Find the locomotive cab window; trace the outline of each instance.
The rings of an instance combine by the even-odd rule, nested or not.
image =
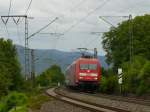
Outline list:
[[[83,70],[96,70],[97,68],[97,64],[80,64],[80,69]]]
[[[96,70],[97,68],[97,64],[89,64],[89,69],[92,70]]]
[[[88,68],[88,64],[80,64],[80,69],[83,70],[87,70]]]

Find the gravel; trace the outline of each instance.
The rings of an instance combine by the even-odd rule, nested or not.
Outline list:
[[[29,111],[32,112],[93,112],[88,110],[87,110],[77,106],[62,102],[62,101],[57,100],[53,100],[48,102],[47,102],[42,105],[40,111],[36,110],[37,111]]]
[[[84,94],[82,94],[71,92],[66,91],[62,90],[58,90],[60,91],[65,95],[81,100],[96,104],[98,104],[106,106],[113,107],[129,111],[134,112],[150,112],[150,106],[138,104],[126,102],[122,101],[114,100],[106,98],[101,97],[97,97]]]

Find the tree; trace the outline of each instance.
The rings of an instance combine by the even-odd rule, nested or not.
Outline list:
[[[65,75],[61,72],[61,68],[57,65],[54,65],[52,66],[45,71],[39,76],[38,76],[36,80],[38,80],[36,82],[42,86],[49,86],[53,84],[55,84],[55,86],[58,82],[63,84],[65,79],[64,76]]]
[[[4,94],[8,92],[8,90],[20,90],[23,82],[23,79],[21,73],[20,63],[19,63],[16,50],[15,45],[13,45],[12,41],[8,39],[9,40],[4,40],[2,37],[0,40],[0,90],[2,93],[0,94],[3,94],[4,92]]]
[[[107,53],[106,55],[107,59],[107,61],[110,65],[111,62],[114,66],[112,67],[116,68],[120,66],[124,62],[126,62],[130,60],[130,41],[129,30],[130,32],[129,25],[132,25],[133,33],[133,46],[134,50],[133,51],[134,55],[138,55],[142,56],[147,59],[150,60],[150,51],[149,53],[150,45],[150,34],[149,30],[150,26],[150,15],[145,15],[143,16],[138,16],[133,19],[132,22],[128,21],[125,21],[120,24],[119,24],[117,28],[112,27],[109,32],[104,33],[103,38],[103,47]]]
[[[150,30],[149,32],[150,24],[150,15],[146,15],[142,16],[138,16],[136,17],[131,21],[123,21],[122,23],[118,24],[118,27],[114,28],[113,26],[108,32],[104,33],[102,44],[103,42],[103,47],[106,52],[107,63],[112,65],[113,69],[113,70],[116,74],[117,68],[119,68],[119,67],[123,68],[123,91],[126,93],[131,93],[139,95],[145,94],[149,94],[150,92],[150,44]],[[129,31],[131,31],[131,27],[132,25],[133,41],[133,56],[131,64],[130,62],[130,35]],[[104,85],[106,86],[109,79],[107,78],[108,79],[104,80]],[[103,89],[109,89],[109,84],[108,86]],[[109,83],[111,83],[111,79]]]

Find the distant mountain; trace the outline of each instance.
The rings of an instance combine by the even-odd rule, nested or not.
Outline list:
[[[79,52],[66,52],[52,49],[48,50],[35,49],[34,51],[35,55],[35,65],[36,73],[38,73],[38,74],[42,72],[52,65],[54,64],[58,64],[62,69],[64,72],[66,68],[69,64],[70,64],[76,59],[81,56]],[[17,45],[16,46],[17,49],[20,62],[24,72],[24,47]],[[105,61],[105,57],[104,56],[100,56],[98,57],[100,61],[102,66],[106,69],[108,68],[108,66]]]

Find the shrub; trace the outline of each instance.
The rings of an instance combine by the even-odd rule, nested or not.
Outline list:
[[[28,110],[26,106],[19,106],[17,107],[12,109],[8,112],[28,112]]]
[[[7,96],[6,99],[6,104],[8,107],[8,109],[10,109],[14,107],[19,106],[26,105],[27,103],[27,96],[26,95],[22,93],[13,92]]]
[[[118,88],[117,78],[118,77],[114,75],[110,75],[106,77],[103,76],[100,84],[100,90],[101,92],[110,93],[110,94],[116,92]]]
[[[148,93],[146,94],[150,93],[150,61],[147,61],[144,65],[140,72],[140,74],[138,76],[139,80],[140,78],[140,82],[139,86],[138,86],[136,91],[137,95],[141,95],[145,93],[145,94]]]
[[[135,55],[134,60],[133,59],[131,66],[129,62],[124,63],[123,66],[124,73],[123,74],[123,92],[126,93],[132,93],[138,95],[142,95],[148,93],[150,93],[150,82],[149,84],[150,80],[150,61],[149,61],[144,58],[140,56],[136,56]]]
[[[7,112],[7,105],[4,103],[0,103],[0,112]]]

